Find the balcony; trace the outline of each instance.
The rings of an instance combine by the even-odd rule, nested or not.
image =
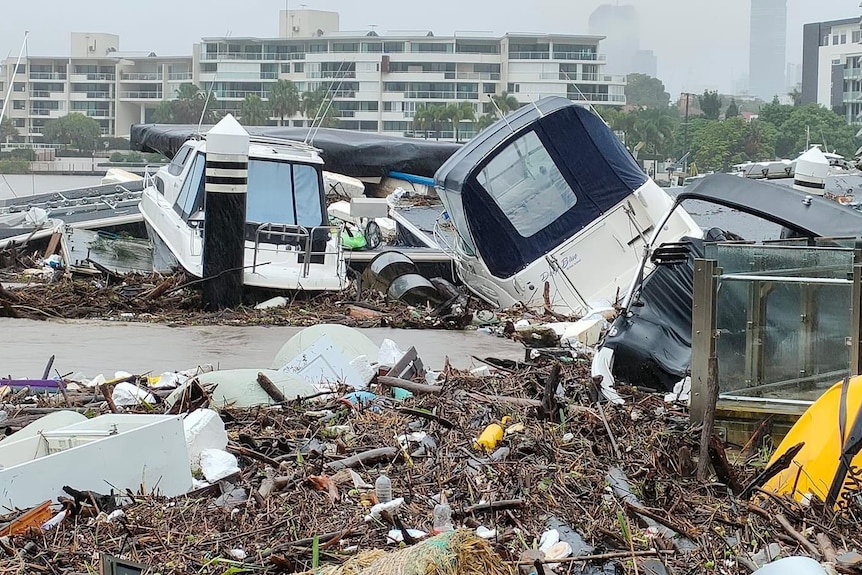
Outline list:
[[[306,73],[306,78],[311,79],[340,79],[349,78],[356,79],[356,71],[326,71],[324,72],[310,72]]]
[[[249,95],[254,95],[266,100],[269,96],[269,91],[239,91],[219,90],[215,90],[214,95],[219,99],[245,99]]]
[[[86,99],[111,99],[110,92],[104,91],[106,92],[86,92]]]
[[[175,72],[168,74],[168,81],[190,81],[194,78],[191,72]]]
[[[582,61],[606,61],[606,55],[592,52],[555,52],[553,54],[553,58],[557,60]]]
[[[404,93],[404,97],[408,99],[437,99],[460,100],[478,100],[479,96],[477,92],[462,93],[453,91],[409,91]]]
[[[857,80],[862,79],[862,68],[846,68],[843,72],[843,76],[845,80]]]
[[[163,97],[161,91],[123,91],[119,93],[121,99],[162,99]]]
[[[65,73],[35,72],[31,72],[29,76],[29,80],[67,80],[67,74]]]
[[[496,81],[500,81],[500,73],[472,72],[473,73],[447,72],[443,76],[447,80],[473,80]]]
[[[508,55],[510,60],[532,60],[541,59],[546,60],[550,59],[550,52],[535,52],[531,51],[525,52],[512,52],[510,51]]]
[[[85,112],[87,116],[92,117],[110,117],[111,115],[110,110],[95,110],[89,109],[91,110],[80,111]]]
[[[574,73],[560,72],[558,80],[561,80],[574,82],[575,81],[608,83],[625,84],[627,83],[626,76],[622,75],[607,75],[591,73]],[[546,74],[541,75],[545,76]]]
[[[120,81],[162,81],[163,75],[157,71],[153,73],[120,73]]]
[[[843,93],[842,102],[845,103],[851,103],[856,102],[862,100],[862,91],[850,91]]]
[[[51,92],[47,91],[29,91],[30,98],[37,99],[47,99],[51,98]]]
[[[250,61],[274,61],[301,60],[305,60],[305,53],[296,52],[286,53],[257,53],[235,52],[221,52],[215,53],[209,52],[205,52],[201,54],[201,61],[228,61],[233,60]]]
[[[603,102],[626,104],[626,99],[625,95],[597,93],[570,93],[568,98],[574,101]]]

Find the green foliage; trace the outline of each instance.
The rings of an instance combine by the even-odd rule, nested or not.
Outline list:
[[[0,152],[0,159],[5,159],[24,160],[28,162],[35,161],[36,159],[36,154],[35,150],[28,148],[16,148],[6,152]]]
[[[472,103],[467,101],[450,104],[446,107],[445,116],[452,124],[456,141],[460,143],[460,128],[461,122],[465,122],[476,123],[476,118],[475,109]]]
[[[15,138],[16,138],[20,135],[18,129],[14,125],[12,119],[8,117],[4,117],[3,121],[0,124],[0,142],[6,142]]]
[[[164,124],[169,123],[173,123],[173,105],[171,101],[161,101],[153,112],[152,119],[154,123]]]
[[[152,154],[147,154],[146,156],[137,151],[133,151],[129,153],[115,152],[110,156],[110,163],[145,163],[150,161]],[[159,154],[154,154],[160,159],[163,157]]]
[[[808,143],[817,143],[825,145],[830,151],[834,149],[838,153],[849,158],[854,157],[857,148],[856,129],[848,124],[845,119],[832,111],[817,104],[810,104],[802,106],[783,106],[775,102],[762,107],[760,120],[770,124],[778,131],[775,153],[781,157],[794,158],[806,150]]]
[[[414,130],[424,132],[425,139],[428,139],[429,131],[435,133],[435,139],[439,139],[442,128],[449,119],[447,106],[440,104],[424,103],[417,105],[415,113],[413,123]]]
[[[739,116],[722,121],[715,121],[699,118],[692,121],[690,135],[692,160],[703,170],[727,171],[732,165],[748,161],[774,157],[776,133],[772,126],[763,122],[756,121],[749,123]]]
[[[313,122],[314,127],[336,127],[338,122],[337,114],[337,110],[334,105],[330,105],[329,99],[325,88],[321,87],[316,90],[303,93],[301,106],[303,113],[308,120]]]
[[[285,117],[290,118],[296,115],[302,108],[302,101],[298,90],[296,86],[292,81],[286,80],[279,80],[271,87],[269,98],[269,106],[272,115],[280,118],[280,125],[283,126]]]
[[[112,150],[130,150],[130,142],[127,138],[109,137],[102,137],[98,146],[97,149]]]
[[[27,160],[19,159],[4,159],[0,161],[0,174],[24,174],[29,173],[29,163]]]
[[[248,94],[240,105],[240,119],[245,126],[257,126],[266,125],[269,118],[269,106],[259,96],[252,94]]]
[[[70,113],[65,116],[46,122],[43,133],[43,137],[46,142],[65,145],[71,145],[77,150],[89,152],[95,151],[101,136],[99,123],[94,119],[80,113]]]
[[[659,108],[663,109],[668,107],[670,102],[670,95],[666,90],[662,81],[647,75],[634,73],[627,76],[627,84],[625,88],[625,92],[627,104],[635,106],[651,108]]]
[[[627,146],[632,149],[642,142],[644,143],[643,150],[648,153],[666,157],[672,155],[675,138],[675,133],[680,122],[678,115],[668,108],[650,108],[625,112],[618,108],[607,107],[598,111],[607,124],[615,131],[624,133]]]
[[[492,99],[496,105],[497,108],[505,115],[522,107],[524,105],[519,102],[515,96],[511,95],[507,92],[502,92],[502,94],[492,96]]]
[[[215,122],[218,103],[214,94],[210,94],[208,99],[206,93],[200,90],[194,83],[184,83],[176,90],[176,98],[169,102],[161,102],[154,112],[153,119],[157,123],[198,124],[201,120],[207,124]]]
[[[725,112],[725,118],[731,118],[736,117],[740,115],[740,111],[738,106],[734,98],[731,98],[731,101],[727,108]]]
[[[698,97],[699,105],[706,118],[712,120],[718,120],[720,115],[722,104],[721,97],[717,91],[713,91],[705,90],[703,95]]]
[[[482,131],[490,126],[495,123],[496,119],[495,115],[489,114],[484,114],[479,117],[476,123],[477,133]]]

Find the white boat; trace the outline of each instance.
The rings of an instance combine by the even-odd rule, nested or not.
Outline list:
[[[458,274],[467,286],[480,297],[502,308],[520,304],[530,307],[550,306],[556,312],[578,314],[615,303],[627,290],[638,271],[644,247],[674,200],[647,176],[609,128],[595,114],[562,97],[545,98],[502,119],[469,142],[445,163],[435,175],[436,185],[459,239],[452,248]],[[685,236],[702,237],[702,231],[687,213],[678,208],[659,231],[660,242],[674,242]]]
[[[249,147],[247,211],[244,282],[246,286],[281,290],[338,291],[347,286],[346,269],[339,239],[340,229],[330,226],[326,211],[323,162],[317,150],[301,143],[252,136]],[[178,151],[171,162],[147,178],[140,205],[140,210],[159,259],[167,250],[182,268],[195,277],[203,277],[203,243],[205,219],[204,180],[207,141],[205,137],[198,139],[189,139]]]

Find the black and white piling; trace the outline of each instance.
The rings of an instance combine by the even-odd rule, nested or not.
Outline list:
[[[248,164],[249,135],[232,115],[228,115],[208,132],[206,139],[205,209],[203,257],[203,304],[208,309],[213,310],[236,306],[242,302]]]

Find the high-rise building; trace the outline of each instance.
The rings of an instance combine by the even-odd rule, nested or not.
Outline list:
[[[861,18],[857,17],[847,19],[805,24],[803,31],[802,103],[818,103],[823,106],[828,107],[847,118],[850,123],[862,123],[862,33]]]
[[[588,25],[590,34],[605,36],[602,45],[608,61],[606,69],[607,73],[626,75],[633,73],[640,73],[655,77],[657,73],[657,59],[653,51],[640,49],[640,22],[638,12],[633,5],[603,4],[596,9],[590,16]]]
[[[749,70],[749,90],[751,94],[770,102],[775,96],[785,95],[787,84],[785,74],[786,68],[787,0],[751,0]]]

